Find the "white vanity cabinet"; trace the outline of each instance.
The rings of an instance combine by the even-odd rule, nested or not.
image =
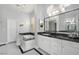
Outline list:
[[[66,40],[62,40],[62,54],[65,55],[79,55],[79,43],[67,41]]]
[[[61,54],[61,40],[56,38],[51,38],[50,41],[50,47],[51,45],[50,50],[51,50],[50,54],[54,54],[58,55]]]
[[[22,50],[25,51],[29,50],[33,48],[34,48],[34,40],[31,40],[27,41],[22,41],[20,47],[21,45]]]
[[[38,43],[39,47],[48,53],[52,55],[79,55],[79,43],[65,40],[63,38],[63,40],[56,38],[50,37],[39,35],[38,36]]]
[[[34,44],[35,40],[34,41],[34,36],[30,35],[24,35],[20,36],[20,46],[24,52],[25,51],[26,51],[34,48]]]
[[[38,46],[42,49],[48,53],[50,52],[50,39],[49,41],[50,38],[44,36],[38,35]]]

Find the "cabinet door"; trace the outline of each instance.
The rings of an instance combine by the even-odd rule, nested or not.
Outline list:
[[[50,39],[52,38],[48,37],[44,37],[43,42],[43,46],[44,44],[43,48],[46,52],[50,54],[50,47],[51,49],[50,43]]]
[[[41,49],[43,45],[43,40],[42,36],[38,35],[38,45]]]
[[[62,52],[65,56],[65,54],[68,55],[76,55],[77,54],[78,56],[79,52],[79,48],[77,48],[79,45],[76,45],[79,43],[67,41],[63,40],[62,43],[62,48],[63,46],[62,51]]]
[[[38,47],[40,47],[40,42],[41,44],[40,40],[40,36],[38,34],[37,42],[38,40]]]
[[[52,38],[51,41],[50,45],[51,43],[51,49],[50,47],[51,51],[50,53],[53,54],[61,54],[61,40],[60,39]]]
[[[38,40],[38,46],[42,49],[48,53],[49,53],[50,49],[50,41],[49,37],[39,35]]]

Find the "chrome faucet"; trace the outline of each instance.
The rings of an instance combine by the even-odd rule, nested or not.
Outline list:
[[[79,37],[79,33],[76,32],[72,32],[74,33],[71,33],[72,37]]]

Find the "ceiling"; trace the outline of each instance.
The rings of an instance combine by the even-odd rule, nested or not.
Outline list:
[[[35,5],[33,4],[1,4],[0,7],[0,9],[12,10],[13,11],[25,13],[31,13],[34,9]]]
[[[24,5],[17,6],[17,4],[0,4],[0,16],[5,17],[7,17],[13,19],[21,19],[22,17],[22,19],[27,16],[29,16],[30,12],[31,14],[33,10],[34,12],[34,9],[35,5],[29,4],[31,5],[27,4],[23,6]]]
[[[39,4],[35,5],[37,4],[0,4],[0,14],[4,14],[2,15],[7,16],[8,14],[8,17],[15,18],[25,18],[23,17],[29,14],[32,14],[36,7],[37,5],[38,7],[37,6],[38,9],[37,10],[39,14],[40,9],[43,8],[43,12],[44,12],[45,10],[46,11],[49,6],[52,4]],[[57,10],[59,5],[60,4],[56,4],[54,5],[53,3],[52,5],[56,8],[57,6]],[[47,13],[45,12],[45,15]],[[42,13],[43,15],[44,13]],[[39,8],[39,6],[40,6],[40,7]]]
[[[35,5],[31,4],[13,4],[15,5],[11,5],[12,9],[13,9],[20,12],[27,13],[31,13],[34,9]]]

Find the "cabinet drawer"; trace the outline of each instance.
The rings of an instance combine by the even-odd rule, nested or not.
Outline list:
[[[79,55],[79,49],[68,46],[64,46],[63,48],[63,52],[61,52],[65,55]]]
[[[72,47],[74,47],[79,49],[79,43],[73,42],[72,43]]]
[[[78,48],[79,50],[79,43],[67,41],[66,40],[62,40],[63,47],[65,45],[70,46],[76,48]]]

